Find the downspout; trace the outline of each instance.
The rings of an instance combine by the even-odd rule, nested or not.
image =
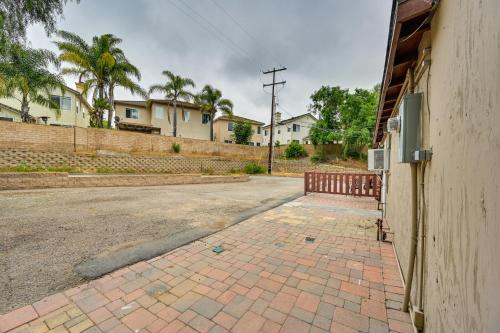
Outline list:
[[[417,248],[418,227],[417,210],[417,199],[418,195],[417,182],[417,163],[414,162],[410,164],[411,170],[411,238],[410,251],[407,274],[405,281],[405,290],[403,304],[403,311],[408,312],[414,270]],[[414,94],[414,72],[412,68],[409,68],[407,74],[409,83],[408,88],[410,94]]]

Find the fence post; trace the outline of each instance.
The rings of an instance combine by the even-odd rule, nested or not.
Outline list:
[[[307,181],[308,173],[306,172],[304,172],[304,196],[308,195],[307,194]]]

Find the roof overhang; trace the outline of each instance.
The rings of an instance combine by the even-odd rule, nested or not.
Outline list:
[[[235,115],[231,116],[227,116],[223,115],[225,116],[220,116],[214,119],[214,122],[225,120],[223,121],[239,121],[248,122],[252,124],[260,126],[264,125],[264,123],[251,119]]]
[[[140,101],[116,100],[114,101],[114,105],[122,105],[139,107],[146,108],[150,107],[153,104],[157,104],[173,106],[173,101],[164,99],[151,99],[147,101]],[[178,101],[176,105],[180,108],[187,108],[195,110],[200,110],[199,106],[193,103]],[[149,106],[148,102],[150,102]]]
[[[122,122],[119,122],[117,126],[120,130],[133,131],[145,133],[156,133],[160,134],[161,130],[160,128],[142,124],[138,124]]]
[[[373,141],[374,146],[381,142],[384,136],[384,125],[393,112],[405,81],[408,69],[414,67],[418,58],[418,48],[423,36],[424,32],[430,30],[430,23],[429,18],[435,6],[436,0],[394,0],[391,17],[385,63],[378,109],[377,118]]]

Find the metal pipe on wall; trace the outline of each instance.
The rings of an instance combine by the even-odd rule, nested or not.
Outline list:
[[[417,216],[417,163],[410,163],[411,173],[411,238],[410,251],[407,274],[405,281],[405,290],[403,304],[403,311],[408,312],[414,270],[416,256],[418,227]]]
[[[403,304],[403,311],[408,312],[413,277],[416,257],[418,236],[418,218],[417,213],[418,209],[417,204],[418,193],[417,176],[417,163],[410,163],[411,173],[411,238],[410,251],[407,274],[405,281],[405,290]],[[413,68],[409,68],[407,73],[408,81],[408,90],[410,94],[413,94],[415,85]]]

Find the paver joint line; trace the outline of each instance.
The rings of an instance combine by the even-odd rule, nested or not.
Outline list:
[[[402,290],[392,249],[375,241],[375,228],[359,228],[357,221],[366,220],[366,214],[357,215],[355,211],[323,209],[317,207],[346,203],[346,198],[313,194],[253,217],[246,221],[147,261],[143,261],[34,304],[0,316],[0,333],[20,328],[43,332],[52,329],[56,332],[251,332],[325,332],[330,331],[361,332],[407,332],[412,328],[408,314],[392,309],[400,303]],[[353,197],[353,206],[369,207],[370,203]],[[217,254],[212,251],[213,245],[223,245],[225,251]],[[304,241],[307,237],[315,238],[313,242]]]

